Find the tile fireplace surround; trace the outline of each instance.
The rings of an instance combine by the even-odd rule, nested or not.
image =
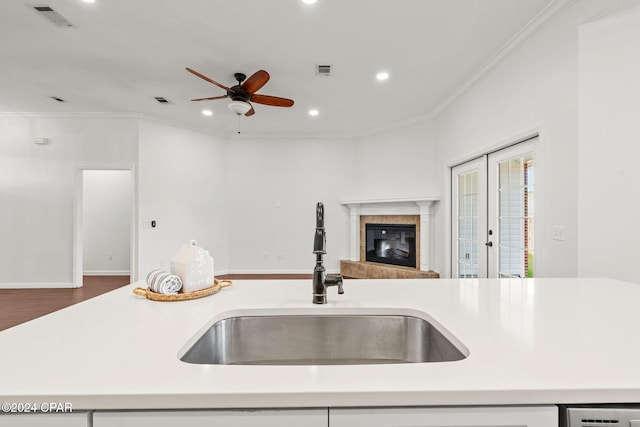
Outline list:
[[[361,278],[440,277],[430,269],[433,264],[433,236],[431,212],[432,205],[439,201],[439,197],[421,197],[419,198],[344,201],[340,203],[350,208],[350,259],[341,261],[341,273],[346,276]],[[416,224],[417,245],[416,252],[419,268],[401,267],[384,264],[365,262],[365,227],[366,223],[402,224]]]

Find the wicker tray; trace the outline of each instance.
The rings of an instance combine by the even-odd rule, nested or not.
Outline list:
[[[191,292],[174,294],[162,294],[151,291],[149,288],[136,287],[133,291],[135,295],[143,296],[150,300],[167,302],[168,301],[182,301],[196,299],[208,296],[217,293],[222,289],[232,285],[232,280],[222,280],[214,279],[214,285],[210,287],[200,290]]]

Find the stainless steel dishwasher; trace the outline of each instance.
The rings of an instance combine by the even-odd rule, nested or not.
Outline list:
[[[640,404],[604,404],[602,405],[560,405],[560,427],[640,427]]]

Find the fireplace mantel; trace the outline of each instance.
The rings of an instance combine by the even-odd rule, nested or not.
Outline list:
[[[341,204],[347,206],[350,210],[350,261],[360,261],[360,216],[365,215],[420,215],[420,250],[419,269],[423,271],[430,271],[433,264],[433,252],[431,210],[431,206],[441,199],[438,197],[429,196],[427,197],[406,198],[398,199],[375,199],[342,201]]]

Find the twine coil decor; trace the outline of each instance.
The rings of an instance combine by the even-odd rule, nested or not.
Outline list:
[[[232,280],[222,280],[214,279],[214,285],[210,287],[196,291],[183,293],[171,294],[165,294],[157,293],[148,288],[137,287],[133,289],[133,293],[137,295],[142,296],[150,300],[166,302],[173,301],[182,301],[196,299],[212,295],[223,289],[232,286]]]

